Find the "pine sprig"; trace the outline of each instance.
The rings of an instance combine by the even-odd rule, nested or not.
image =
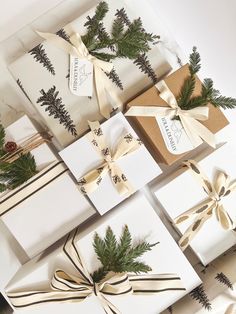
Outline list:
[[[232,291],[233,289],[233,285],[229,278],[222,272],[221,273],[217,273],[216,277],[214,278],[222,284],[231,289]]]
[[[123,86],[122,82],[119,77],[117,73],[114,68],[109,72],[105,72],[105,73],[108,77],[108,78],[112,80],[112,81],[119,89],[123,90]]]
[[[48,112],[48,116],[52,116],[56,119],[59,119],[60,124],[64,125],[65,129],[69,131],[73,136],[77,136],[77,132],[74,123],[69,114],[65,108],[65,106],[62,102],[62,98],[60,97],[59,96],[59,92],[57,91],[55,86],[53,86],[46,92],[42,89],[40,92],[42,96],[39,97],[37,101],[40,105],[45,107],[45,111]]]
[[[216,107],[220,107],[224,109],[232,109],[236,107],[236,99],[230,97],[222,96],[219,91],[214,88],[212,79],[208,78],[204,79],[202,86],[201,95],[192,97],[195,87],[196,83],[196,78],[195,76],[199,71],[201,67],[201,60],[200,55],[195,47],[193,47],[193,51],[190,55],[189,62],[189,77],[186,78],[180,92],[179,96],[177,97],[177,101],[180,108],[184,110],[188,110],[202,106],[206,106],[209,102]]]
[[[84,25],[87,29],[86,35],[82,36],[82,40],[90,53],[94,56],[100,59],[108,62],[118,58],[126,58],[134,61],[134,64],[138,66],[140,70],[146,74],[152,81],[156,83],[157,79],[155,72],[152,68],[146,54],[156,42],[159,38],[159,36],[154,35],[145,31],[140,18],[130,21],[124,9],[117,10],[112,26],[110,34],[109,34],[104,26],[103,21],[109,9],[106,2],[102,1],[98,5],[93,17],[87,17],[87,21]],[[121,88],[121,83],[112,75],[108,77],[119,87]]]
[[[4,128],[0,123],[0,156],[2,160],[0,160],[0,192],[3,192],[7,190],[11,190],[21,185],[27,181],[37,173],[37,169],[35,160],[33,156],[30,152],[24,155],[19,153],[19,157],[12,162],[8,162],[4,161],[4,157],[5,155],[9,156],[10,153],[6,150],[5,136],[6,136]]]
[[[112,271],[117,273],[124,272],[129,272],[138,273],[142,272],[146,273],[152,269],[143,262],[138,260],[143,254],[151,250],[157,243],[153,244],[143,241],[135,245],[132,244],[132,239],[131,235],[127,226],[125,226],[122,234],[118,242],[114,233],[110,227],[107,228],[106,234],[103,240],[96,232],[93,245],[99,261],[101,262],[102,266],[92,274],[92,276],[95,282],[98,282],[104,278],[109,271]]]
[[[201,285],[191,291],[189,294],[192,298],[200,303],[206,310],[210,311],[211,309],[211,304],[209,299],[206,293],[203,285],[201,283]]]

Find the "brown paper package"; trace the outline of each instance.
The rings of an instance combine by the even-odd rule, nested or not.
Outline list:
[[[140,131],[143,136],[142,140],[147,143],[151,150],[156,161],[164,163],[170,165],[182,158],[187,153],[175,155],[170,153],[166,147],[165,143],[161,134],[161,132],[157,123],[155,117],[142,117],[127,117],[129,121],[134,123]],[[131,101],[127,105],[127,109],[133,106],[161,106],[165,107],[169,105],[159,96],[159,92],[155,86],[154,86],[145,92]],[[229,122],[219,108],[215,108],[212,104],[208,104],[209,110],[209,117],[207,121],[203,121],[202,124],[215,134],[220,130],[224,128]],[[170,89],[176,98],[179,94],[184,81],[189,75],[188,65],[185,65],[170,75],[165,79],[166,84]],[[200,96],[202,84],[200,80],[196,77],[196,84],[193,96]]]

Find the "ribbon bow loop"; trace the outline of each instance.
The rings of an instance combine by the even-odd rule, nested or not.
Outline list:
[[[202,202],[198,205],[192,208],[179,216],[175,219],[175,223],[179,224],[191,217],[195,217],[193,223],[189,226],[180,240],[179,243],[182,250],[185,250],[197,233],[208,219],[209,219],[213,216],[214,212],[217,220],[223,229],[228,230],[232,230],[235,228],[235,224],[228,213],[225,209],[222,203],[223,198],[230,194],[232,192],[236,190],[236,181],[230,182],[230,177],[225,173],[221,171],[217,174],[216,179],[213,184],[211,182],[196,162],[192,160],[187,161],[183,164],[188,167],[191,171],[195,177],[202,186],[208,197],[207,199]]]

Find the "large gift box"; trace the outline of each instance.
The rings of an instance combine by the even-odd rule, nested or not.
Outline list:
[[[141,143],[136,134],[122,113],[118,113],[101,125],[101,127],[98,125],[90,132],[60,152],[60,155],[78,182],[81,187],[81,191],[85,192],[101,215],[115,206],[130,195],[144,186],[156,177],[161,174],[161,170],[143,144]]]
[[[9,66],[10,71],[20,87],[27,96],[44,120],[46,124],[55,136],[62,146],[66,146],[74,140],[75,133],[81,135],[88,129],[86,120],[100,120],[104,117],[99,113],[99,108],[94,89],[92,98],[74,95],[69,88],[69,70],[70,66],[68,53],[59,48],[53,43],[42,40],[43,42],[18,59]],[[145,63],[150,62],[149,68],[158,69],[158,77],[169,71],[170,67],[161,55],[157,44],[147,55],[148,61],[142,60],[147,57],[140,57],[136,66],[131,59],[122,58],[113,60],[114,68],[122,83],[123,90],[117,87],[112,81],[108,79],[108,92],[113,91],[113,99],[108,98],[103,100],[103,105],[110,105],[110,99],[113,107],[120,106],[142,90],[150,86],[152,82],[139,68],[144,67]],[[131,21],[139,16],[134,15],[135,10],[123,1],[116,2],[108,0],[109,10],[103,23],[110,34],[112,21],[117,17],[115,15],[118,8],[123,16],[127,12],[127,18]],[[94,7],[85,13],[62,29],[57,34],[68,40],[71,35],[77,32],[82,36],[86,31],[84,24],[88,21],[87,17],[94,15],[96,7]],[[60,114],[55,118],[55,106],[61,105],[62,111],[67,112],[67,116],[59,125]],[[91,68],[86,69],[81,65],[78,81],[85,81],[86,75],[92,72]],[[64,123],[69,122],[73,135],[65,129]],[[152,25],[152,32],[159,31],[153,20]],[[102,81],[98,79],[100,85],[102,85]],[[154,77],[157,75],[153,72]],[[121,10],[124,7],[125,11]]]
[[[8,295],[17,308],[17,313],[45,314],[54,313],[89,313],[104,314],[104,307],[107,313],[140,313],[154,314],[159,313],[182,297],[201,283],[199,278],[145,197],[141,193],[135,195],[117,208],[101,218],[78,236],[74,233],[68,238],[63,251],[63,245],[49,254],[36,258],[25,264],[7,286],[6,291]],[[118,273],[117,276],[124,276],[119,282],[113,278],[113,284],[109,288],[99,284],[88,284],[86,292],[81,285],[85,285],[90,275],[101,266],[93,247],[95,232],[103,239],[109,226],[117,238],[120,236],[125,225],[128,227],[134,243],[138,243],[143,239],[150,243],[160,242],[143,255],[141,260],[153,270],[145,274]],[[135,280],[139,282],[139,290],[130,291],[129,284],[135,285]],[[75,282],[79,285],[79,275],[87,273],[76,291]],[[118,286],[125,283],[119,295],[114,295]],[[55,290],[51,295],[52,287],[58,284],[61,285],[61,291]],[[152,291],[154,282],[163,287],[156,291]],[[33,306],[20,307],[30,303],[37,303]],[[18,298],[24,294],[26,299]],[[55,299],[48,302],[45,302],[46,299]],[[50,288],[50,280],[54,281]],[[55,278],[61,280],[56,282]],[[159,278],[157,283],[155,278]],[[44,301],[39,299],[39,295]]]
[[[235,188],[236,170],[234,166],[236,155],[233,148],[226,143],[198,163],[191,161],[186,161],[187,169],[179,175],[179,170],[174,176],[170,182],[155,191],[156,196],[160,202],[172,223],[182,236],[180,241],[180,245],[184,250],[189,244],[204,265],[206,265],[227,250],[236,243],[236,235],[234,230],[236,218],[235,205],[236,197]]]
[[[170,165],[179,160],[189,151],[193,149],[194,147],[180,121],[172,118],[169,114],[172,109],[167,102],[168,101],[173,103],[171,96],[165,97],[160,97],[164,84],[168,87],[176,99],[180,95],[182,86],[189,74],[188,65],[185,65],[164,79],[164,83],[160,82],[129,102],[127,106],[129,112],[127,113],[129,121],[134,123],[139,130],[143,138],[144,142],[148,144],[152,152],[155,159],[160,162]],[[208,115],[208,119],[199,121],[204,126],[214,134],[218,132],[228,124],[228,122],[221,110],[208,103],[209,112]],[[196,82],[193,97],[201,95],[202,84],[196,75]],[[135,110],[131,114],[131,110],[135,107],[148,107],[148,111],[143,110],[143,114],[135,114]],[[160,108],[164,108],[163,107],[169,110],[166,116],[162,116]],[[197,123],[192,120],[188,122],[192,125]],[[154,107],[153,112],[150,112],[149,107]],[[197,119],[200,115],[197,112]]]
[[[15,189],[4,192],[0,196],[0,205],[1,219],[11,232],[30,258],[44,250],[71,230],[95,214],[95,211],[80,192],[64,163],[56,155],[48,142],[44,142],[36,148],[32,147],[31,153],[35,160],[38,173],[26,182]],[[6,142],[14,142],[20,145],[28,140],[29,142],[34,139],[40,134],[35,125],[27,116],[24,116],[6,128]]]

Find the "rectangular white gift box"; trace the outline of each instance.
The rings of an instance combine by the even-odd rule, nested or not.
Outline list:
[[[119,159],[116,163],[125,175],[133,187],[136,192],[157,176],[161,174],[161,170],[143,144],[137,150]],[[103,162],[102,156],[96,151],[87,134],[63,150],[59,153],[62,158],[72,173],[78,181],[88,172],[100,166]],[[109,174],[109,172],[103,179],[95,191],[87,195],[101,215],[108,211],[126,198],[126,195],[120,195],[113,183]],[[134,138],[138,137],[122,113],[118,113],[101,125],[107,145],[113,151],[116,149],[122,135],[129,133],[131,133]]]
[[[78,135],[82,134],[89,129],[86,120],[101,120],[102,118],[99,112],[96,96],[94,96],[90,99],[73,95],[69,88],[69,81],[68,77],[69,65],[69,55],[46,41],[41,40],[46,58],[50,61],[55,72],[55,76],[51,74],[42,63],[36,61],[33,55],[29,52],[18,59],[9,66],[9,69],[18,84],[36,109],[43,118],[46,124],[62,146],[65,147],[74,140],[74,137],[65,130],[64,126],[59,124],[59,120],[48,115],[48,111],[37,102],[41,95],[40,90],[47,91],[55,85],[55,91],[59,91],[58,98],[61,97],[62,101],[75,124]],[[121,79],[123,84],[124,90],[120,90],[111,82],[114,87],[115,94],[118,95],[123,103],[127,102],[132,97],[152,84],[149,78],[134,65],[132,60],[127,60],[123,58],[114,60],[114,67]],[[138,17],[135,13],[135,9],[123,1],[115,2],[117,1],[107,0],[110,9],[105,19],[105,25],[110,31],[112,21],[115,17],[116,10],[124,7],[127,11],[127,13],[131,20]],[[147,54],[154,70],[158,69],[158,77],[162,76],[170,70],[170,66],[162,56],[157,45]],[[86,12],[68,25],[63,28],[70,36],[72,31],[84,34],[86,30],[84,25],[87,20],[87,16],[93,16],[95,11],[96,6]],[[153,33],[160,31],[154,21],[148,21],[148,27],[151,23]],[[48,29],[34,31],[42,31],[49,32]]]
[[[122,314],[134,313],[139,314],[154,314],[159,313],[189,292],[201,283],[200,279],[167,230],[145,197],[139,192],[121,205],[101,218],[80,234],[76,245],[86,265],[88,271],[91,273],[97,269],[100,265],[93,248],[93,238],[96,231],[102,238],[109,225],[117,237],[120,236],[124,226],[127,225],[134,241],[144,239],[150,243],[160,242],[148,252],[143,255],[142,260],[152,268],[151,274],[171,273],[175,273],[181,278],[183,286],[187,290],[177,291],[164,291],[159,294],[151,295],[106,296],[108,300],[118,308]],[[37,290],[43,290],[48,288],[52,277],[56,269],[61,269],[71,274],[76,275],[76,271],[63,252],[61,247],[60,247],[48,255],[36,258],[23,266],[7,286],[6,291],[11,292]],[[73,302],[63,303],[42,303],[32,307],[18,309],[15,313],[45,314],[58,313],[88,313],[105,314],[98,301],[93,295],[80,303]]]
[[[0,195],[0,199],[1,219],[30,258],[41,252],[74,228],[96,213],[95,211],[80,192],[73,179],[65,166],[60,172],[44,185],[39,187],[31,193],[27,193],[24,199],[24,191],[44,177],[43,174],[49,174],[51,170],[56,169],[55,165],[61,165],[63,164],[47,143],[44,143],[31,151],[35,159],[39,173],[17,189]],[[6,141],[11,140],[20,143],[38,133],[37,129],[33,123],[27,116],[24,116],[6,128]]]
[[[167,215],[181,235],[185,232],[188,227],[193,223],[194,217],[189,218],[176,226],[174,223],[174,219],[188,210],[199,204],[207,198],[207,194],[205,193],[201,184],[196,179],[190,170],[186,170],[171,181],[159,189],[154,188],[156,197],[164,208],[164,210]],[[214,212],[213,215],[210,219],[206,221],[202,227],[197,233],[190,243],[190,246],[203,264],[206,265],[223,253],[236,243],[236,234],[232,231],[225,231],[217,220]],[[229,145],[225,144],[200,161],[198,164],[212,183],[218,170],[222,170],[231,177],[231,181],[236,180],[236,169],[235,164],[236,156],[235,149]],[[236,218],[235,204],[236,200],[236,193],[232,192],[228,196],[223,198],[222,201],[225,209],[233,220],[234,222]]]

